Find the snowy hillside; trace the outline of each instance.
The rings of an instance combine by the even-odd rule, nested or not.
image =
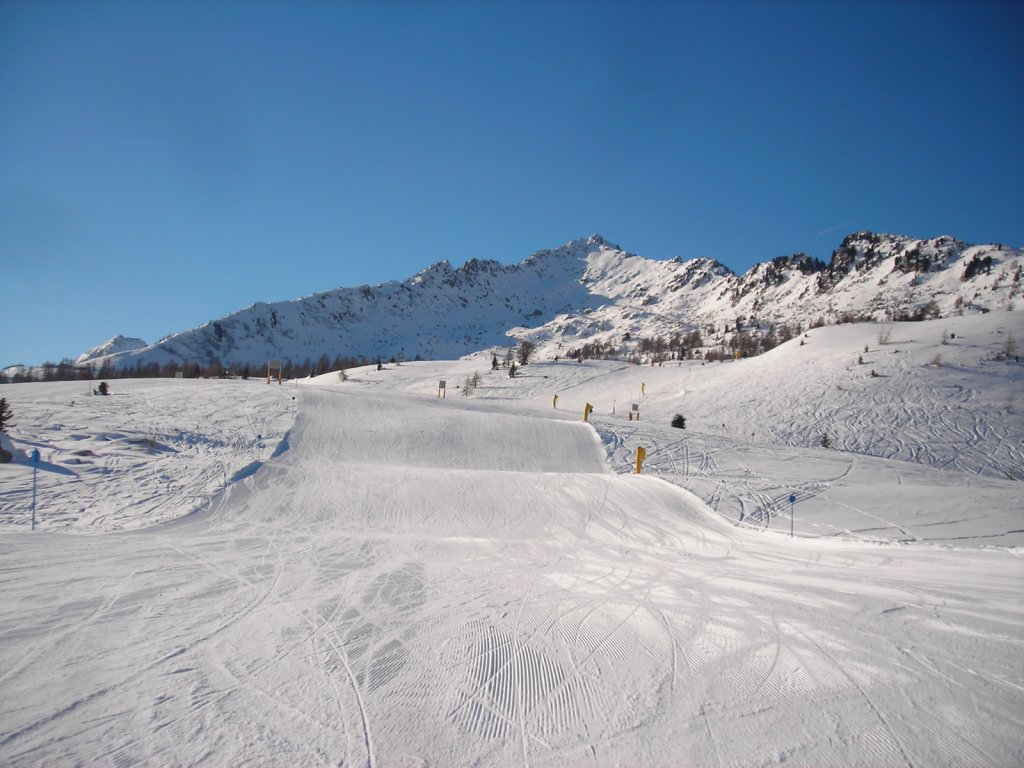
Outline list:
[[[783,511],[781,503],[795,483],[818,534],[880,528],[875,517],[904,521],[872,536],[937,540],[960,535],[987,537],[994,543],[1017,543],[1024,521],[986,514],[987,523],[955,512],[995,495],[989,509],[1000,509],[1006,493],[1016,500],[1024,474],[1024,366],[1004,354],[1024,340],[1024,312],[1015,311],[911,323],[841,325],[818,328],[757,358],[705,364],[695,360],[643,367],[616,361],[540,362],[524,367],[513,380],[483,353],[455,361],[414,362],[349,370],[347,383],[333,373],[302,382],[356,392],[368,389],[436,400],[439,379],[448,381],[448,396],[473,409],[524,409],[550,418],[578,420],[586,402],[595,406],[594,421],[616,470],[629,469],[631,453],[643,439],[650,452],[648,471],[693,491],[729,522],[765,521]],[[17,459],[37,447],[48,470],[39,500],[49,511],[39,526],[53,530],[99,532],[149,525],[199,509],[234,477],[268,458],[282,440],[306,387],[267,385],[261,381],[156,380],[115,380],[110,397],[90,396],[92,384],[82,382],[0,385],[16,415],[10,432]],[[10,501],[0,511],[0,530],[25,524],[29,488],[12,480],[22,469],[0,465],[0,491]],[[884,477],[888,498],[876,497],[865,509],[870,522],[851,520],[851,501],[864,477]],[[912,512],[902,506],[919,487],[947,488],[941,495],[927,494],[928,510]],[[906,526],[925,519],[948,524],[908,534]],[[473,373],[481,374],[481,385],[465,397],[462,387]],[[686,417],[686,431],[668,426],[675,413]],[[633,403],[639,408],[640,423],[626,418]]]
[[[141,349],[147,346],[144,340],[136,338],[127,338],[122,335],[118,335],[104,343],[88,350],[77,357],[75,363],[81,365],[108,356]]]
[[[1019,482],[1024,478],[1024,365],[1004,355],[1024,337],[1024,313],[1013,312],[922,322],[829,326],[814,330],[759,357],[722,363],[678,362],[652,367],[609,361],[533,363],[511,380],[503,369],[491,373],[487,355],[472,356],[456,362],[428,362],[352,370],[344,387],[386,388],[426,396],[436,394],[439,378],[461,388],[475,371],[482,375],[481,384],[465,399],[460,388],[449,392],[472,407],[501,408],[510,400],[554,417],[579,418],[586,403],[594,405],[594,421],[616,469],[630,472],[635,448],[645,446],[649,472],[693,491],[727,520],[763,526],[787,512],[785,500],[796,489],[816,535],[851,535],[937,542],[967,539],[1017,545],[1024,541]],[[686,417],[686,431],[668,426],[675,413]],[[313,381],[337,387],[337,377],[330,373]],[[632,404],[639,408],[640,423],[626,418]]]
[[[153,379],[115,381],[107,397],[91,395],[95,382],[63,382],[2,385],[0,391],[15,413],[9,436],[2,436],[14,455],[14,464],[0,464],[0,531],[26,525],[32,487],[23,482],[32,449],[41,451],[39,508],[47,512],[39,520],[40,529],[84,533],[98,533],[145,527],[193,513],[202,507],[236,477],[254,469],[277,448],[294,419],[294,394],[256,380],[245,382]]]
[[[638,337],[674,336],[697,330],[703,335],[698,347],[711,348],[732,342],[737,329],[758,335],[774,334],[785,324],[790,330],[849,319],[892,319],[970,314],[1010,308],[1021,299],[1024,254],[998,245],[969,246],[948,237],[925,240],[860,232],[845,239],[828,265],[800,254],[757,265],[740,277],[711,259],[657,261],[631,255],[597,235],[535,254],[518,265],[504,266],[493,260],[471,259],[457,269],[443,260],[405,281],[333,290],[292,301],[258,304],[141,348],[112,352],[106,357],[85,353],[96,365],[106,361],[118,366],[142,364],[233,363],[252,364],[275,358],[294,360],[343,357],[445,359],[526,339],[535,342],[548,360],[588,344],[604,344],[624,353],[632,350]]]
[[[489,368],[489,356],[358,369],[282,386],[255,381],[119,380],[109,397],[84,397],[78,383],[1,385],[17,416],[10,434],[21,462],[0,466],[0,682],[0,764],[15,766],[66,764],[112,765],[1020,765],[1024,681],[1020,482],[998,478],[1019,468],[1024,425],[1003,399],[1020,389],[1022,366],[1000,355],[1024,314],[997,312],[961,319],[943,346],[943,321],[892,325],[890,341],[858,365],[870,324],[822,328],[756,359],[643,367],[605,361],[531,363],[515,378]],[[38,530],[28,532],[31,473],[21,450],[40,448]],[[193,514],[141,530],[86,536],[59,535],[128,529],[189,511]],[[815,431],[821,422],[835,427],[836,448],[821,447]],[[632,475],[635,447],[648,448],[643,477]],[[688,415],[685,431],[667,426],[675,411]],[[592,426],[580,422],[584,403],[596,406]],[[631,401],[640,408],[640,421],[626,418]],[[933,347],[943,349],[942,363],[928,363]],[[478,371],[480,387],[461,388]]]
[[[921,322],[823,326],[751,360],[638,366],[615,361],[537,362],[511,378],[483,353],[456,360],[367,367],[279,386],[256,380],[117,380],[109,397],[89,396],[78,382],[0,385],[16,416],[7,441],[17,460],[0,471],[0,640],[0,761],[6,765],[284,764],[1013,765],[1022,763],[1022,514],[1023,422],[1018,405],[1024,367],[1008,354],[1024,335],[1024,313],[1013,311]],[[39,448],[37,531],[30,533],[31,448]],[[647,449],[642,478],[632,474],[638,447]],[[595,406],[591,426],[580,422],[585,403]],[[675,413],[687,416],[686,430],[668,426]]]

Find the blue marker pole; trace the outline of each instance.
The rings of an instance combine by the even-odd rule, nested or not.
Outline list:
[[[796,495],[790,494],[789,501],[791,505],[791,538],[795,537],[794,536],[794,508],[796,499]]]
[[[40,453],[38,449],[34,449],[31,455],[31,460],[33,468],[32,504],[31,509],[31,530],[35,531],[36,494],[36,487],[37,469],[40,458]]]

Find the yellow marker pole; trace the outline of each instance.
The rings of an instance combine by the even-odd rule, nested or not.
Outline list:
[[[642,383],[641,385],[641,389],[642,395],[645,395],[645,383]]]
[[[593,409],[593,405],[586,403],[583,413],[583,422],[589,422],[589,417]]]
[[[558,396],[559,395],[555,394],[553,396],[553,408],[557,408]]]
[[[646,455],[645,448],[638,446],[636,456],[636,469],[635,473],[639,475],[641,472],[642,463]]]

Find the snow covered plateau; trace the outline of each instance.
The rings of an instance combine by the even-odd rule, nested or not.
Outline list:
[[[107,397],[89,395],[93,382],[0,384],[14,415],[5,443],[15,462],[0,465],[0,761],[9,766],[305,765],[1007,766],[1024,764],[1024,366],[1014,358],[1024,338],[1024,311],[991,310],[911,323],[861,323],[814,328],[758,357],[729,362],[673,361],[654,366],[595,360],[530,363],[513,379],[484,352],[453,360],[372,366],[269,386],[262,380],[118,379]],[[30,531],[34,449],[38,449],[36,531]],[[1010,278],[985,295],[1008,302]],[[598,245],[585,251],[591,269],[605,251]],[[635,474],[636,448],[647,449],[641,476]],[[686,429],[668,426],[675,414],[686,416]]]

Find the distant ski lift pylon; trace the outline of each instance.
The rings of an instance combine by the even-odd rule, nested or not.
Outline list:
[[[282,366],[280,360],[268,360],[267,377],[267,384],[269,385],[273,372],[276,372],[279,385],[282,385]]]

